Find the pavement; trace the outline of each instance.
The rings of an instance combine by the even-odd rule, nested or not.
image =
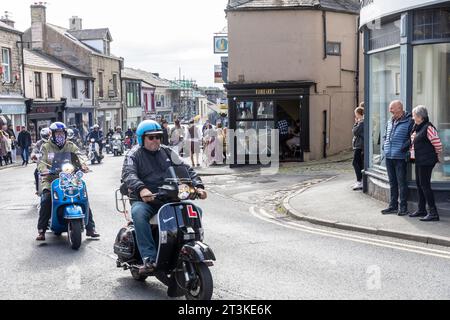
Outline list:
[[[354,175],[350,174],[338,175],[319,183],[302,187],[283,200],[283,206],[289,215],[295,218],[315,224],[340,229],[415,241],[423,243],[450,247],[450,216],[441,216],[441,222],[422,223],[418,218],[400,217],[396,215],[382,215],[380,211],[387,207],[386,203],[376,200],[361,192],[355,192],[351,188],[354,183]]]

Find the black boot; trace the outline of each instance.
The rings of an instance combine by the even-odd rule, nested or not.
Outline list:
[[[425,222],[440,221],[440,218],[436,207],[432,208],[430,208],[429,214],[425,217],[419,220]]]
[[[421,209],[417,210],[416,212],[412,213],[409,215],[411,218],[426,217],[428,214],[426,210],[419,210]]]

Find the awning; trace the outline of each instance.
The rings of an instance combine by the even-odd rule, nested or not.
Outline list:
[[[15,115],[26,114],[26,107],[24,103],[20,104],[1,104],[0,102],[0,114]]]

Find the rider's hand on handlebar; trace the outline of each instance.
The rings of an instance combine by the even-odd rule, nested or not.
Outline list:
[[[208,196],[206,191],[202,189],[197,189],[196,191],[198,196],[200,200],[206,200]]]
[[[90,171],[90,170],[85,164],[81,169],[83,173],[89,173]]]
[[[143,189],[140,193],[140,196],[145,203],[149,203],[154,201],[155,200],[155,196],[151,191],[147,189]]]

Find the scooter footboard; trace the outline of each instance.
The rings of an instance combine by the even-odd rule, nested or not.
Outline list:
[[[202,243],[197,241],[197,242],[189,244],[184,245],[182,249],[181,250],[181,254],[182,258],[194,263],[200,263],[206,261],[216,261],[216,258],[213,252],[210,247]]]

